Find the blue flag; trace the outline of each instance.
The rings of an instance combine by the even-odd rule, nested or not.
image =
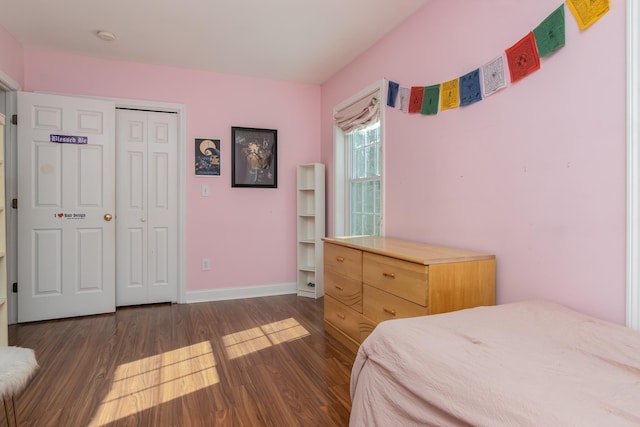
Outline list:
[[[479,69],[477,69],[461,77],[460,78],[460,106],[465,106],[476,102],[482,100],[481,91],[479,72]]]
[[[399,90],[399,84],[395,82],[391,81],[390,80],[388,84],[387,105],[390,107],[394,107],[395,109],[397,97]]]

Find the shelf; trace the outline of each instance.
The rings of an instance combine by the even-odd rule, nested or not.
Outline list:
[[[317,214],[315,203],[315,197],[307,197],[309,196],[302,192],[303,196],[298,198],[298,205],[297,212],[300,214],[310,215]]]
[[[297,173],[297,182],[299,188],[310,189],[315,189],[316,185],[315,184],[316,172],[319,164],[304,164],[298,166]]]
[[[315,271],[316,261],[316,254],[315,247],[298,247],[298,260],[297,265],[299,270]]]
[[[312,298],[316,297],[315,296],[315,290],[312,290],[298,289],[298,296],[304,296]]]
[[[313,272],[299,271],[298,277],[298,281],[297,285],[298,295],[310,297],[317,298],[318,287],[322,284],[315,284],[316,277]],[[315,286],[309,286],[309,283],[313,283]]]
[[[298,296],[318,298],[324,295],[323,280],[323,244],[322,239],[325,233],[325,184],[324,165],[314,163],[299,165],[297,169],[297,279]],[[313,288],[307,285],[313,283]]]

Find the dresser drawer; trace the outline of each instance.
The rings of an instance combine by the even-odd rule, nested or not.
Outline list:
[[[324,243],[324,270],[326,275],[328,272],[337,274],[356,282],[362,282],[362,251],[338,245],[328,243]]]
[[[330,270],[326,271],[325,270],[324,281],[325,294],[329,295],[344,304],[350,307],[356,311],[362,314],[362,283],[338,274]]]
[[[386,320],[411,317],[422,316],[430,314],[428,308],[411,302],[376,288],[367,285],[363,285],[363,312],[364,316],[378,323]]]
[[[326,295],[324,297],[324,312],[325,320],[350,337],[359,343],[361,342],[360,335],[360,323],[362,319],[362,315],[347,307],[330,296]]]
[[[370,253],[364,253],[363,258],[363,282],[369,285],[426,307],[428,304],[427,298],[428,292],[428,266]]]

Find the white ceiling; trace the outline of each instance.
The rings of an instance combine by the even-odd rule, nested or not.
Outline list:
[[[0,24],[25,47],[46,49],[106,58],[306,83],[322,83],[366,50],[429,0],[101,0],[0,0]],[[105,43],[95,36],[100,29],[115,33],[117,40]]]

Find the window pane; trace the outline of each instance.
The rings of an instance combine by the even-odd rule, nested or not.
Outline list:
[[[351,211],[355,213],[359,213],[363,211],[362,182],[353,182],[351,186]]]
[[[352,214],[352,222],[351,220],[352,226],[352,230],[351,235],[359,235],[363,234],[361,224],[361,218],[362,218],[360,214]]]
[[[379,158],[378,153],[378,145],[368,146],[366,149],[366,177],[373,177],[379,175],[378,162]]]
[[[374,215],[362,215],[362,234],[371,235],[379,235],[379,224],[378,217]]]
[[[373,212],[379,215],[380,215],[381,211],[381,203],[380,186],[380,182],[381,181],[378,180],[374,181],[374,189],[373,191],[375,200],[374,204],[374,208]]]
[[[369,181],[363,183],[363,212],[374,212],[374,201],[375,203],[373,191],[374,185],[373,187],[373,182]]]
[[[366,152],[364,148],[360,147],[358,149],[356,153],[356,172],[354,178],[362,178],[366,176],[366,172],[365,167],[366,166],[365,157]]]

